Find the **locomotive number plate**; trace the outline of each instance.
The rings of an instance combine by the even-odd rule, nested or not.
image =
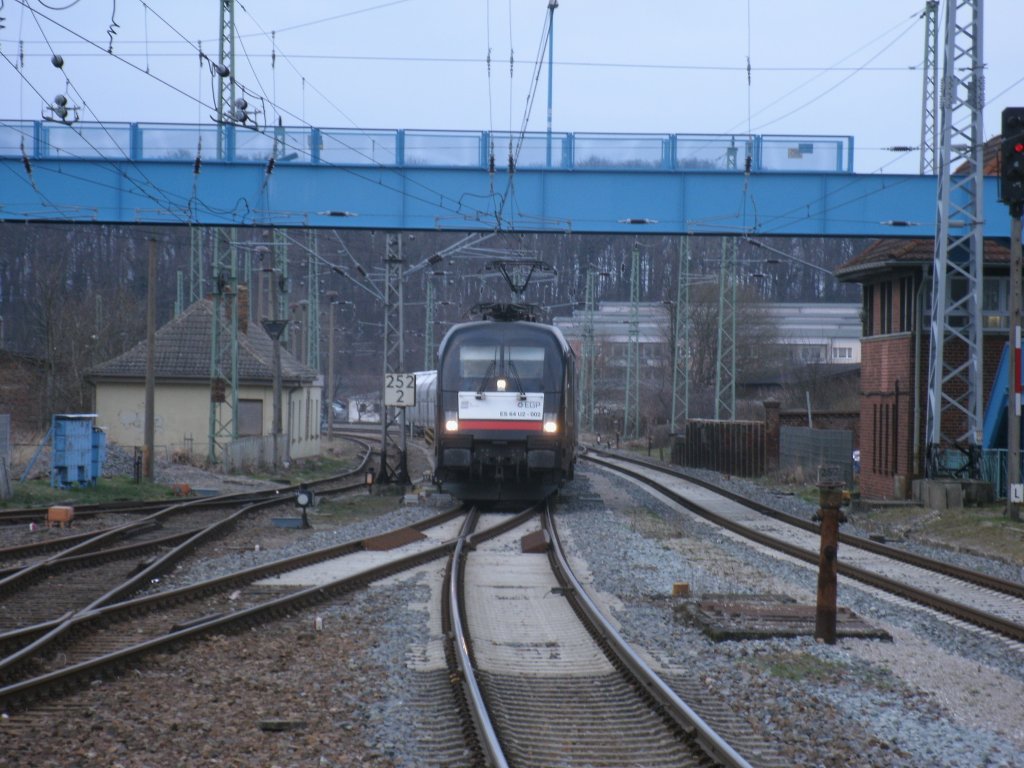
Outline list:
[[[521,398],[517,392],[487,392],[479,394],[475,392],[459,392],[459,418],[465,420],[513,420],[540,421],[543,417],[544,393],[526,393],[525,398]]]

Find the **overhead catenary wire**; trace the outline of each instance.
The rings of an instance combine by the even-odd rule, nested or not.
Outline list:
[[[476,208],[479,204],[479,200],[475,206],[472,200],[468,198],[460,198],[460,203],[452,206],[453,211],[455,215],[461,215],[465,213],[467,207]],[[842,68],[838,67],[830,67],[828,71],[861,71],[859,72],[868,71],[871,69],[871,67],[855,67],[850,70],[846,70]],[[774,68],[763,68],[753,67],[751,62],[750,70],[754,73],[765,71],[769,71]],[[123,58],[124,51],[124,47],[125,41],[119,40],[118,47],[119,51]],[[297,56],[293,55],[291,58],[298,60],[301,56]],[[481,211],[486,209],[486,206],[481,206],[480,209]],[[520,57],[520,62],[521,64],[526,61]],[[560,67],[566,64],[560,61],[559,64]],[[251,54],[249,58],[254,58],[256,54]],[[107,55],[104,53],[98,53],[94,55]],[[512,55],[510,55],[510,61],[514,60]],[[511,2],[510,4],[510,20],[511,18]],[[393,5],[391,2],[385,5]],[[301,154],[301,148],[297,148]],[[468,207],[466,204],[468,201],[470,204]],[[327,140],[333,140],[333,137],[332,137]],[[514,188],[511,193],[514,195]],[[144,9],[149,7],[144,5]],[[289,62],[292,66],[294,69],[294,65]],[[793,69],[799,69],[797,68],[790,68]],[[880,69],[886,69],[884,68],[877,68]],[[632,64],[627,66],[633,66]],[[749,117],[748,119],[748,125],[749,123]],[[269,33],[272,35],[274,33]],[[305,120],[302,121],[305,123]],[[276,102],[276,98],[274,101]]]
[[[445,198],[436,191],[429,188],[422,184],[415,184],[423,189],[431,197],[423,197],[409,191],[406,187],[393,184],[382,183],[377,179],[373,179],[372,181],[412,199],[420,201],[429,201],[436,204],[440,198],[442,208],[446,207],[443,202]],[[197,98],[151,73],[147,73],[140,67],[132,63],[127,61],[117,53],[113,53],[109,55],[115,59],[123,62],[145,75],[154,79],[185,97],[202,103],[202,100]],[[60,22],[33,9],[28,6],[27,0],[17,0],[20,4],[29,9],[34,16],[38,15],[95,48],[99,47],[97,43],[88,40],[78,32],[68,27]],[[179,37],[201,54],[201,48],[197,45],[188,40],[185,36],[169,25],[165,19],[158,14],[156,14],[169,28],[174,30]],[[222,214],[238,210],[237,204],[234,209],[215,209],[205,205],[202,208],[213,214]],[[310,149],[299,144],[293,144],[288,147],[305,156],[310,155]],[[456,201],[452,201],[451,212],[455,215],[465,215],[460,213],[463,209],[463,204]],[[358,177],[370,180],[365,173],[358,172],[350,168],[345,168],[346,172]],[[477,216],[482,215],[490,215],[489,211],[482,210],[475,213]],[[45,38],[45,34],[40,25],[40,32]],[[242,206],[246,210],[250,210],[247,204]],[[204,104],[209,109],[213,109],[212,105]],[[147,195],[156,202],[160,202],[151,196]],[[379,165],[379,161],[373,161],[375,165]],[[97,155],[103,155],[97,149]],[[323,163],[329,167],[332,163]],[[283,110],[287,115],[292,113]],[[40,95],[44,102],[47,101]],[[132,183],[137,185],[137,182],[132,181]],[[38,26],[38,17],[36,20]],[[147,182],[153,183],[147,179]],[[113,142],[116,146],[117,142]],[[154,184],[154,188],[158,188]],[[102,126],[102,121],[99,121]]]

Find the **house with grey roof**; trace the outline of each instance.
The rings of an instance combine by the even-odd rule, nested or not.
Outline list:
[[[155,445],[158,452],[204,459],[208,456],[211,399],[218,388],[211,385],[211,347],[214,305],[211,299],[202,299],[189,306],[184,312],[156,331],[154,350],[155,378]],[[126,446],[143,445],[147,343],[145,339],[124,354],[91,368],[85,376],[95,389],[96,425],[106,429],[109,442]],[[273,429],[273,341],[259,324],[249,322],[243,310],[238,321],[238,389],[237,436],[241,438],[270,436]],[[323,377],[282,348],[281,353],[282,426],[290,458],[297,459],[320,454],[320,420]],[[230,410],[230,387],[225,401],[216,407]],[[223,422],[230,422],[230,411],[217,416]],[[221,370],[231,370],[227,360]]]

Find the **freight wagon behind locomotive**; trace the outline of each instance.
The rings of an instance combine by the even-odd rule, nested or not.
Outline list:
[[[573,476],[576,458],[575,387],[575,355],[559,330],[550,325],[517,318],[527,317],[520,307],[501,305],[489,312],[489,319],[458,325],[450,329],[440,344],[436,390],[437,403],[435,437],[436,479],[442,489],[461,499],[475,501],[544,499]]]

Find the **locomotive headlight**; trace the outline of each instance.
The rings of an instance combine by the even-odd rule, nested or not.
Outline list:
[[[459,423],[456,413],[450,412],[445,414],[445,420],[444,427],[446,432],[457,432],[459,429]]]
[[[497,391],[501,392],[505,392],[507,387],[507,381],[503,378],[499,378],[496,382]]]
[[[544,433],[553,434],[558,432],[557,414],[553,413],[545,413],[544,415],[542,428]]]

